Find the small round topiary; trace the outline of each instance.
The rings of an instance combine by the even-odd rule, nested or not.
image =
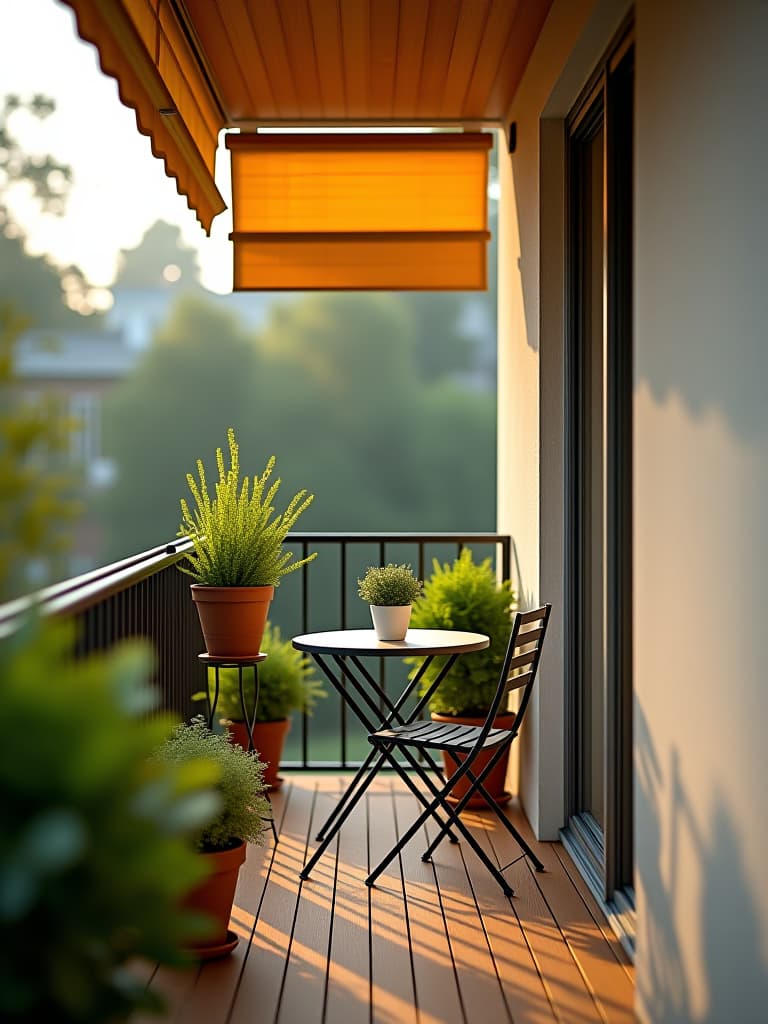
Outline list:
[[[390,563],[382,567],[369,567],[362,579],[358,579],[359,595],[366,602],[375,606],[404,606],[412,604],[422,594],[423,584],[414,574],[410,564],[397,565]]]

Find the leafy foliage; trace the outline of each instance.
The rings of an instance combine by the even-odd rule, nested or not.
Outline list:
[[[265,788],[263,775],[265,767],[254,751],[250,753],[230,743],[226,735],[210,731],[201,716],[191,722],[179,724],[154,755],[158,762],[172,765],[180,771],[183,777],[195,778],[200,769],[212,762],[216,767],[219,778],[217,787],[220,803],[218,814],[198,831],[196,838],[198,848],[205,852],[230,848],[242,841],[260,844],[269,814],[269,804],[263,795]]]
[[[508,641],[511,625],[510,614],[515,595],[508,580],[498,586],[489,557],[478,564],[474,562],[471,549],[465,547],[452,565],[433,561],[433,575],[425,583],[423,597],[414,604],[411,620],[411,627],[424,628],[455,629],[483,633],[490,637],[490,645],[486,650],[471,653],[459,658],[430,700],[430,709],[437,713],[467,716],[485,716],[494,696]],[[446,659],[436,658],[425,675],[422,686],[423,693]]]
[[[182,777],[174,765],[153,764],[149,758],[172,726],[171,718],[145,716],[155,699],[147,684],[150,655],[145,647],[127,643],[110,654],[72,660],[73,626],[50,621],[30,623],[0,644],[0,705],[5,726],[0,747],[0,910],[0,1020],[92,1024],[126,1019],[134,1009],[158,1004],[124,968],[134,956],[171,964],[184,962],[181,948],[194,934],[193,918],[179,907],[181,897],[200,880],[202,867],[188,837],[217,811],[215,766],[202,764],[195,776]]]
[[[385,566],[368,567],[363,578],[358,580],[359,596],[371,605],[380,606],[403,606],[412,604],[422,593],[423,583],[415,577],[411,564],[398,564],[389,563]]]
[[[258,667],[259,697],[256,714],[256,722],[270,722],[286,719],[294,710],[312,712],[318,699],[327,695],[310,659],[282,637],[279,627],[267,621],[261,648],[269,656]],[[219,694],[216,711],[223,720],[242,721],[243,717],[237,669],[224,668],[219,671]],[[253,708],[254,686],[252,673],[243,673],[243,687],[246,709]],[[212,700],[214,692],[213,670],[209,669],[209,692]],[[196,698],[206,698],[202,691]]]
[[[68,526],[77,516],[81,506],[72,498],[74,478],[60,466],[68,448],[73,423],[54,398],[29,400],[20,394],[13,370],[15,350],[22,323],[9,309],[0,308],[0,602],[16,596],[30,588],[25,574],[32,558],[47,566],[49,578],[56,559],[67,549],[69,542]]]
[[[186,556],[190,565],[181,569],[200,583],[209,586],[277,586],[282,576],[298,569],[314,559],[317,552],[296,561],[292,552],[283,550],[285,538],[315,497],[303,490],[294,495],[284,512],[276,515],[273,504],[281,481],[277,479],[264,494],[276,460],[271,456],[263,473],[253,477],[252,488],[249,476],[240,481],[239,452],[234,430],[231,426],[228,431],[230,466],[226,469],[222,449],[217,449],[216,458],[219,475],[213,500],[209,495],[203,462],[197,461],[199,484],[190,473],[187,479],[196,507],[192,514],[185,499],[180,500],[183,519],[178,534],[193,539],[194,551]]]
[[[52,98],[38,93],[26,101],[16,94],[5,95],[0,112],[0,189],[4,191],[16,184],[23,184],[30,190],[45,212],[61,215],[64,211],[73,173],[69,166],[58,162],[51,155],[29,154],[23,149],[11,129],[10,121],[19,114],[26,114],[42,121],[54,113],[56,104]]]

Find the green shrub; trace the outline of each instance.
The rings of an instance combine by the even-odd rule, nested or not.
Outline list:
[[[363,600],[374,606],[403,606],[412,604],[422,593],[423,583],[415,577],[411,565],[390,563],[382,567],[369,567],[362,579],[358,579],[359,595]]]
[[[275,464],[275,457],[271,456],[262,475],[240,480],[239,451],[233,428],[228,429],[230,467],[225,469],[222,448],[217,449],[216,458],[219,475],[214,498],[209,495],[203,462],[197,461],[199,484],[190,473],[187,480],[196,508],[192,513],[185,499],[181,499],[182,520],[178,535],[192,539],[194,550],[186,555],[188,564],[179,567],[198,583],[207,586],[277,586],[283,576],[298,569],[314,559],[317,552],[295,562],[293,552],[283,550],[286,537],[314,498],[303,489],[292,498],[284,512],[276,515],[273,504],[281,481],[277,479],[265,494],[265,489]]]
[[[256,722],[270,722],[285,719],[294,711],[312,712],[318,699],[327,695],[311,660],[293,647],[290,641],[283,639],[279,627],[267,622],[261,648],[269,657],[258,666],[259,694]],[[239,688],[238,669],[219,669],[219,697],[216,710],[218,718],[233,721],[243,721],[243,715]],[[247,711],[253,707],[253,675],[247,668],[243,673],[243,687]],[[209,668],[209,692],[212,699],[214,692],[214,672]],[[198,699],[205,698],[205,693],[195,694]]]
[[[0,1006],[1,1020],[87,1024],[124,1020],[137,1008],[158,1009],[159,1002],[125,967],[135,957],[171,964],[187,962],[181,949],[195,933],[191,914],[180,909],[180,899],[201,877],[205,870],[190,844],[190,836],[217,812],[220,801],[210,786],[218,780],[215,766],[202,763],[195,774],[181,777],[174,766],[154,764],[150,757],[174,723],[168,716],[145,717],[155,698],[148,686],[151,653],[141,645],[123,645],[111,653],[74,661],[72,625],[51,622],[28,622],[21,631],[0,642],[0,711],[4,725],[0,757]]]
[[[215,763],[219,776],[217,790],[221,804],[218,814],[197,832],[195,839],[199,850],[207,852],[232,848],[242,841],[261,844],[266,821],[270,816],[269,804],[263,795],[265,788],[263,775],[265,767],[255,752],[248,753],[238,746],[231,744],[226,735],[210,731],[201,716],[191,722],[179,724],[155,754],[155,760],[193,775],[208,762]]]
[[[477,717],[485,716],[495,693],[508,642],[511,625],[511,609],[515,596],[508,580],[498,584],[489,558],[477,565],[473,560],[471,549],[465,548],[452,565],[433,562],[433,576],[425,582],[423,597],[414,604],[410,626],[417,628],[454,629],[486,634],[491,638],[490,646],[485,650],[464,655],[459,658],[430,701],[430,710],[443,714]],[[422,683],[422,694],[445,662],[445,658],[435,658]]]

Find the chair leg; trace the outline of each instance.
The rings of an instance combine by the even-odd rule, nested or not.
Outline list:
[[[503,754],[504,747],[500,747],[497,752],[477,777],[473,774],[470,767],[466,769],[466,774],[469,784],[467,791],[459,800],[453,810],[459,815],[473,795],[479,793],[507,831],[515,840],[539,873],[545,870],[543,864],[516,828],[510,821],[483,784],[484,780],[490,773]],[[422,856],[422,860],[427,861],[444,837],[444,833],[439,833]],[[449,754],[457,766],[461,763],[454,755]]]
[[[377,763],[370,768],[366,776],[362,778],[360,771],[356,776],[352,786],[341,799],[339,813],[330,815],[321,831],[324,835],[320,844],[300,873],[300,878],[306,880],[338,832],[370,785],[384,761],[385,750],[380,749]],[[421,797],[420,791],[408,774],[404,771],[394,758],[390,758],[397,772],[416,796]],[[451,842],[455,843],[459,841],[450,829],[450,823],[444,823],[438,814],[434,815],[442,834],[448,834]],[[430,787],[435,786],[424,772],[423,779]],[[367,765],[375,757],[376,751],[372,749]]]
[[[445,803],[445,796],[451,791],[449,784],[432,801],[428,801],[424,794],[417,790],[416,794],[425,809],[365,880],[367,886],[372,886],[388,865],[401,851],[430,817],[436,817],[439,823],[438,808],[448,817],[449,821],[463,836],[498,883],[506,896],[514,896],[514,891],[499,870],[493,863],[471,833],[449,805]],[[397,763],[389,750],[384,749],[383,753],[392,764]],[[445,827],[440,823],[441,831],[445,831]]]

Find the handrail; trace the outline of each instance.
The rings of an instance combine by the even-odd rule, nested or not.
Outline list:
[[[180,540],[172,543],[163,544],[41,589],[31,594],[0,605],[0,637],[7,636],[17,628],[26,614],[33,610],[43,615],[62,615],[75,614],[93,606],[151,576],[180,560],[186,552],[192,548],[192,541]]]

